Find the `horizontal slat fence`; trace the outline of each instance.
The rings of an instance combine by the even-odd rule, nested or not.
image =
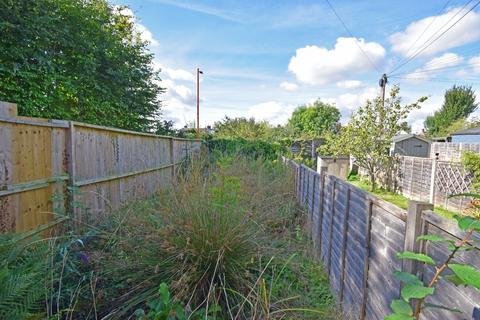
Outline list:
[[[402,261],[396,258],[396,254],[405,250],[420,252],[425,249],[436,258],[442,258],[448,251],[444,248],[436,248],[429,246],[422,248],[415,239],[425,231],[429,234],[443,233],[453,237],[461,235],[452,222],[424,209],[433,208],[429,204],[412,201],[408,212],[378,198],[338,178],[324,173],[318,173],[307,167],[290,160],[283,159],[295,172],[297,197],[308,213],[308,219],[311,223],[312,237],[316,254],[322,262],[330,280],[330,285],[345,313],[349,314],[355,319],[367,319],[371,320],[382,319],[391,312],[390,305],[391,301],[400,297],[401,284],[393,276],[394,271],[399,270],[410,272],[419,269],[426,284],[432,271],[424,266]],[[480,300],[479,292],[467,291],[459,288],[448,293],[451,303],[462,308],[463,314],[453,314],[444,310],[429,311],[423,319],[479,319],[472,316],[478,311]],[[480,268],[479,256],[474,254],[463,262]],[[435,296],[430,302],[439,304],[444,298]],[[449,286],[442,281],[440,286]],[[473,250],[478,253],[480,248]]]
[[[430,154],[430,158],[436,158],[438,154],[438,159],[442,161],[458,162],[461,161],[462,154],[466,151],[474,152],[476,153],[480,153],[480,143],[463,143],[441,142],[433,142],[431,145]]]
[[[17,231],[25,231],[48,222],[54,217],[53,213],[65,214],[69,210],[77,220],[97,219],[133,200],[148,197],[161,187],[169,184],[177,164],[186,157],[200,149],[200,141],[180,139],[92,125],[70,121],[17,117],[14,104],[0,103],[0,146],[0,232]]]

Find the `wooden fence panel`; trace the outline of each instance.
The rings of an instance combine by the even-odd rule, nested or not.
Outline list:
[[[326,176],[324,184],[325,186],[323,196],[323,209],[322,207],[323,215],[320,238],[321,236],[321,258],[325,265],[329,268],[329,260],[331,244],[330,237],[332,218],[332,214],[333,203],[332,198],[334,194],[334,179],[330,176]]]
[[[75,212],[75,218],[90,217],[93,221],[132,200],[148,197],[162,186],[167,186],[171,181],[174,165],[173,161],[179,162],[188,154],[199,151],[200,142],[191,140],[179,139],[67,121],[17,117],[11,104],[0,103],[0,232],[17,231],[26,231],[50,221],[55,213],[64,215],[69,210]],[[66,186],[67,181],[74,190],[73,195],[68,193]],[[178,153],[177,158],[173,157],[172,149]]]
[[[38,123],[29,120],[17,121],[12,118],[0,119],[0,232],[29,230],[41,224],[47,223],[51,219],[54,206],[63,207],[63,200],[58,196],[54,204],[54,195],[62,189],[61,182],[66,180],[64,163],[65,149],[65,129],[50,123]]]
[[[461,238],[461,232],[455,227],[454,222],[427,211],[432,205],[420,202],[410,202],[408,212],[380,199],[338,178],[329,175],[316,173],[304,166],[298,166],[301,186],[298,190],[298,199],[312,216],[312,236],[316,250],[329,276],[330,285],[344,311],[354,319],[382,319],[391,313],[390,302],[400,296],[401,284],[393,276],[395,270],[410,272],[418,270],[426,283],[433,276],[433,269],[416,264],[408,264],[396,257],[397,253],[408,249],[417,252],[423,252],[424,246],[418,245],[416,238],[427,230],[431,234],[448,235],[454,239]],[[427,309],[422,319],[479,319],[480,296],[478,292],[460,287],[455,287],[441,280],[437,291],[441,296],[427,299],[433,303],[459,307],[466,312],[460,315],[434,309]],[[440,260],[445,259],[449,251],[443,245],[433,244],[426,247],[427,253]],[[480,267],[480,255],[474,255],[461,253],[457,261]],[[413,167],[419,164],[411,160]],[[476,234],[475,238],[480,239],[480,235]],[[413,186],[413,191],[420,186]]]
[[[348,221],[347,240],[345,254],[345,270],[343,300],[342,303],[345,310],[349,313],[359,315],[362,308],[362,299],[364,291],[364,282],[365,272],[364,263],[367,257],[368,212],[369,202],[364,192],[356,188],[350,187],[349,212]]]
[[[342,272],[343,268],[343,246],[345,234],[344,233],[344,227],[347,207],[346,204],[348,186],[340,181],[336,181],[333,199],[334,207],[333,205],[334,210],[332,213],[331,234],[330,238],[331,242],[330,265],[330,282],[332,291],[338,294],[341,289]]]
[[[368,284],[369,291],[366,310],[366,319],[382,319],[385,314],[391,313],[390,302],[399,297],[399,291],[400,283],[393,276],[394,271],[401,270],[402,266],[401,260],[396,257],[397,253],[403,251],[405,240],[405,232],[406,226],[405,221],[394,215],[383,206],[381,202],[374,202],[372,208],[371,238],[370,243],[370,254]]]
[[[476,319],[480,319],[480,293],[474,289],[461,286],[456,286],[447,281],[441,279],[436,286],[436,294],[432,297],[426,299],[426,302],[449,307],[458,307],[463,313],[453,313],[445,310],[428,308],[423,314],[422,319],[449,319],[453,320]],[[427,229],[427,234],[439,235],[457,241],[464,235],[452,221],[437,215],[432,212],[427,212],[424,216],[426,217]],[[453,262],[470,265],[480,269],[480,245],[472,251],[466,252],[459,252]],[[427,254],[433,257],[435,261],[446,261],[450,251],[444,243],[428,243],[426,250]],[[427,285],[433,277],[435,271],[432,266],[425,265],[423,270],[424,282]],[[480,240],[480,234],[476,233],[473,238]]]

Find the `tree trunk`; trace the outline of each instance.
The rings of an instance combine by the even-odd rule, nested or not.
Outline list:
[[[370,191],[373,192],[374,192],[375,188],[375,174],[371,172],[369,175],[370,177]]]

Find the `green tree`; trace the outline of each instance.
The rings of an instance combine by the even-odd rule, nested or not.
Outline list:
[[[97,124],[144,131],[151,130],[154,123],[154,118],[159,115],[160,102],[157,97],[162,91],[158,83],[159,76],[152,66],[153,55],[148,51],[148,45],[135,30],[133,18],[122,13],[121,8],[115,7],[105,0],[0,0],[0,79],[0,100],[12,101],[19,104],[19,114],[26,116],[76,120]]]
[[[349,154],[354,158],[356,164],[368,171],[372,192],[375,188],[378,173],[384,168],[391,167],[392,158],[389,154],[389,150],[392,143],[393,137],[403,131],[408,131],[409,129],[406,119],[411,110],[419,108],[421,102],[426,101],[425,97],[420,98],[418,101],[412,104],[402,106],[398,86],[394,86],[390,92],[390,97],[386,99],[384,104],[379,96],[372,100],[367,100],[365,106],[361,106],[353,115],[348,124],[342,128],[338,136],[334,139],[329,139],[328,148],[335,156]]]
[[[312,104],[299,106],[294,112],[289,120],[288,125],[293,128],[296,137],[307,138],[318,138],[323,136],[327,131],[333,131],[337,128],[341,115],[337,107],[317,100]]]
[[[215,131],[215,136],[219,138],[241,138],[250,140],[255,139],[269,140],[272,136],[272,129],[268,122],[264,121],[257,122],[254,118],[246,119],[248,118],[232,118],[226,117],[222,120],[214,123]]]
[[[442,107],[431,116],[427,117],[424,124],[428,135],[433,137],[438,136],[442,136],[451,134],[452,129],[455,129],[455,126],[451,127],[458,120],[467,118],[471,113],[477,110],[478,104],[476,101],[476,96],[474,91],[471,86],[459,86],[455,85],[445,92],[444,101]]]

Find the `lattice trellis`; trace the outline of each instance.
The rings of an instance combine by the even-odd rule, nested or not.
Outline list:
[[[437,166],[436,179],[436,186],[439,190],[448,194],[456,194],[466,192],[468,192],[470,187],[472,183],[472,177],[465,169],[461,164],[446,162],[438,162]]]

